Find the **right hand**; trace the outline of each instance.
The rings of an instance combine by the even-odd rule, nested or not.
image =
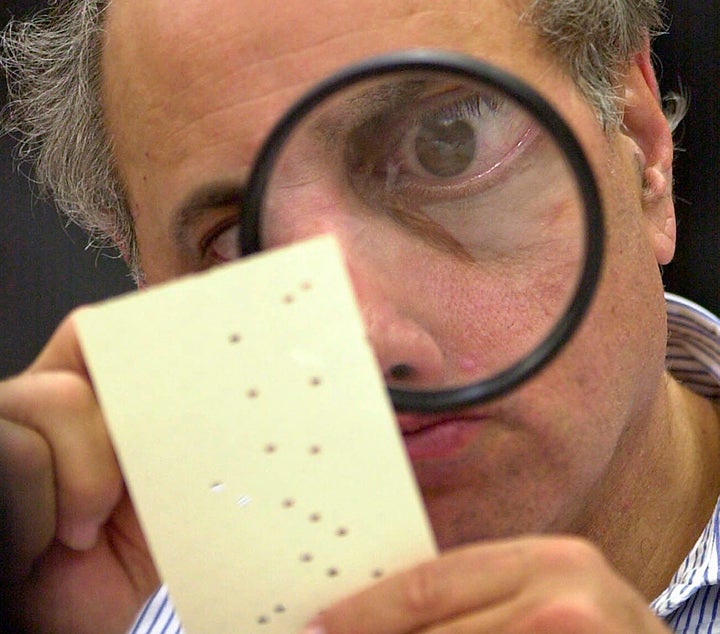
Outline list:
[[[82,355],[72,315],[63,322],[34,363],[24,373],[0,383],[0,602],[11,614],[0,615],[0,632],[6,619],[13,619],[12,631],[88,634],[127,632],[142,606],[160,583],[124,484]]]

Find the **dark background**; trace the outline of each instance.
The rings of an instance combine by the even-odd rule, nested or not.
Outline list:
[[[132,285],[123,262],[105,253],[85,249],[86,239],[78,229],[65,226],[50,204],[36,199],[27,181],[13,166],[11,140],[0,138],[0,378],[21,370],[32,360],[62,317],[74,306],[131,289]],[[683,151],[679,153],[676,165],[679,227],[679,244],[675,262],[664,269],[667,289],[684,295],[720,314],[720,183],[718,154],[720,145],[720,36],[718,32],[720,0],[678,0],[666,2],[673,16],[669,34],[659,39],[656,45],[664,91],[683,89],[690,95],[691,109],[679,132],[678,139]],[[0,27],[12,16],[20,16],[45,4],[37,0],[0,0]],[[0,76],[0,107],[5,101],[5,87]]]
[[[18,173],[12,159],[13,140],[0,137],[0,378],[19,371],[31,362],[63,317],[75,306],[102,298],[132,288],[132,283],[124,263],[110,254],[84,249],[88,239],[77,227],[67,227],[52,205],[34,195],[28,179]],[[19,16],[47,4],[38,0],[0,0],[0,27],[5,25],[11,16]],[[0,75],[0,106],[4,105],[6,97],[4,78]]]

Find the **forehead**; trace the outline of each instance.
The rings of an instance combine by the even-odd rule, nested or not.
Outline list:
[[[162,51],[174,58],[195,44],[203,44],[209,53],[218,47],[231,44],[237,52],[242,52],[248,65],[260,63],[273,56],[296,55],[311,47],[336,42],[350,57],[362,46],[355,36],[376,31],[395,35],[386,40],[386,47],[394,47],[396,38],[409,29],[437,39],[436,44],[449,44],[448,39],[457,41],[456,46],[464,47],[463,37],[475,34],[481,39],[488,38],[489,32],[483,33],[483,24],[492,22],[502,14],[518,15],[527,3],[521,0],[370,0],[212,0],[115,0],[109,4],[109,29],[123,35],[114,44],[129,44],[135,47],[150,43],[157,52]],[[495,31],[494,45],[506,38]]]
[[[417,47],[442,48],[500,60],[511,59],[522,39],[518,25],[523,2],[508,0],[298,0],[115,0],[109,8],[104,66],[106,94],[115,118],[146,122],[153,128],[157,120],[180,131],[189,122],[238,105],[238,96],[251,110],[256,129],[265,131],[276,115],[274,104],[284,109],[292,98],[329,73],[358,59],[386,51]],[[267,113],[267,122],[260,120]]]
[[[273,125],[302,93],[337,69],[373,55],[418,47],[462,52],[494,63],[536,84],[540,81],[550,87],[544,93],[557,103],[566,84],[549,52],[522,16],[529,0],[276,0],[112,0],[107,13],[102,71],[105,123],[112,141],[117,175],[124,185],[135,226],[144,269],[150,280],[151,259],[162,271],[155,279],[164,279],[195,266],[165,262],[180,254],[174,220],[194,191],[203,191],[214,183],[243,184],[257,151]]]

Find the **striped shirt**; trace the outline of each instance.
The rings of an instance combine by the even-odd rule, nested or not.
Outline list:
[[[720,500],[710,521],[695,545],[674,576],[668,588],[651,604],[651,608],[669,624],[673,631],[683,634],[720,634]],[[666,365],[675,378],[694,391],[709,398],[720,399],[720,319],[692,302],[671,294],[666,294],[668,318],[668,341]],[[167,590],[164,586],[148,601],[129,634],[182,634],[182,628],[170,601]]]
[[[652,608],[663,617],[675,632],[686,634],[720,634],[720,500],[710,521],[694,546],[674,576],[668,588],[653,601]],[[667,366],[676,378],[694,391],[713,399],[720,399],[720,319],[694,304],[677,296],[667,295],[669,333],[667,359]]]

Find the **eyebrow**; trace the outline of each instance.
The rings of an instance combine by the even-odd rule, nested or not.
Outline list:
[[[204,185],[190,193],[180,205],[175,213],[171,226],[171,234],[175,242],[179,244],[187,244],[189,235],[192,229],[196,225],[206,216],[209,211],[230,207],[236,207],[239,212],[246,195],[246,188],[244,184],[230,181],[219,181]]]
[[[192,228],[204,219],[210,211],[231,207],[237,208],[239,212],[246,197],[246,183],[234,181],[216,181],[201,186],[192,192],[182,201],[173,215],[169,233],[176,244],[187,245]],[[333,139],[335,135],[347,123],[339,120],[356,113],[369,110],[373,112],[396,104],[400,101],[411,99],[417,96],[426,82],[413,79],[396,83],[384,83],[367,88],[343,101],[341,107],[342,117],[335,116],[324,116],[312,126],[327,139]]]
[[[313,128],[324,137],[332,141],[341,132],[348,128],[348,121],[352,122],[359,117],[366,119],[392,108],[396,108],[400,105],[411,101],[421,95],[427,82],[416,79],[406,79],[398,83],[388,82],[384,77],[377,80],[377,85],[371,85],[347,96],[337,102],[333,103],[333,96],[329,100],[332,105],[330,112],[324,112],[314,124]]]

